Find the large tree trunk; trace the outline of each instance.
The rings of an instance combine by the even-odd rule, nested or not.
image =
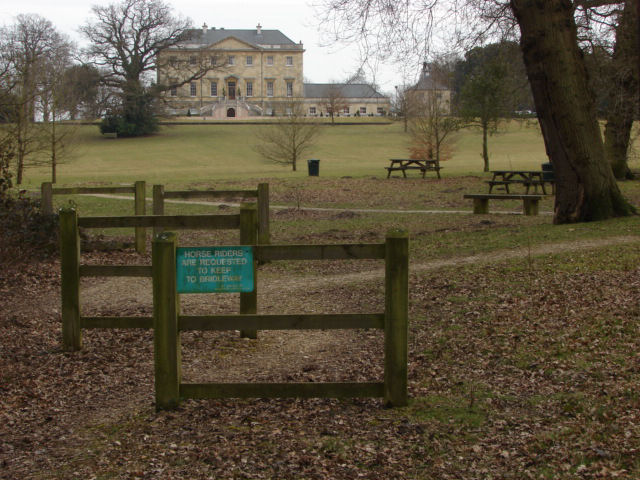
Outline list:
[[[627,0],[616,30],[616,43],[611,66],[612,71],[605,134],[605,155],[611,166],[615,177],[619,179],[632,178],[627,159],[628,149],[633,122],[638,100],[639,77],[638,66],[639,57],[637,48],[638,36],[638,18],[635,6],[631,0]]]
[[[609,165],[605,159],[603,142],[596,115],[594,97],[589,89],[587,73],[582,54],[577,44],[577,34],[571,1],[567,0],[511,0],[511,6],[521,30],[521,47],[545,143],[547,154],[554,166],[556,185],[556,194],[554,223],[559,224],[603,219],[632,214],[634,210],[621,194]]]

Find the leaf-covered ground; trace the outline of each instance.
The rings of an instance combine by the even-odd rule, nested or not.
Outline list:
[[[410,310],[409,407],[386,410],[379,399],[335,400],[245,400],[185,401],[175,412],[154,411],[152,331],[84,331],[84,350],[74,353],[60,352],[59,263],[33,252],[3,250],[0,286],[0,478],[7,479],[407,479],[640,478],[640,238],[637,233],[610,243],[606,237],[586,243],[566,241],[543,252],[525,244],[519,256],[502,249],[484,256],[450,255],[451,262],[412,262]],[[382,336],[376,331],[315,331],[311,332],[260,332],[258,341],[240,339],[237,332],[182,334],[184,379],[190,381],[378,381],[382,375]],[[369,312],[383,309],[383,286],[378,263],[336,265],[329,262],[295,267],[272,264],[261,267],[260,312]],[[149,281],[96,279],[82,282],[83,314],[151,315]],[[183,296],[186,313],[237,312],[237,296]],[[113,252],[85,252],[83,262],[135,263],[149,261],[128,250]],[[280,228],[275,214],[274,229],[284,239],[297,237],[294,227]],[[318,229],[312,241],[335,242],[335,232]],[[284,215],[295,226],[296,212]],[[357,235],[348,241],[372,241]],[[341,219],[331,215],[339,232]]]

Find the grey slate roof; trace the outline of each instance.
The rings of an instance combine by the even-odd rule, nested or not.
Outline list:
[[[387,98],[375,90],[374,88],[367,84],[320,84],[304,83],[304,98],[328,98],[331,94],[332,88],[338,88],[343,98]]]
[[[259,35],[256,29],[238,29],[210,28],[205,32],[201,29],[194,29],[186,31],[189,37],[184,43],[184,45],[208,45],[219,42],[230,37],[236,38],[254,46],[278,45],[286,49],[303,49],[302,45],[294,42],[278,30],[269,30],[261,29],[261,34]]]

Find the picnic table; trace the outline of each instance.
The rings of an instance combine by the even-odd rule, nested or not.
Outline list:
[[[407,177],[406,172],[408,170],[420,170],[422,174],[422,178],[425,178],[426,171],[435,171],[439,180],[441,178],[440,173],[441,168],[437,160],[429,159],[390,159],[390,166],[385,167],[388,172],[387,178],[390,178],[391,173],[394,171],[401,171],[405,179]]]
[[[531,187],[534,187],[534,192],[538,194],[538,187],[540,187],[543,194],[547,194],[545,186],[545,182],[549,182],[552,186],[553,191],[553,181],[543,179],[543,171],[525,170],[495,170],[490,172],[493,174],[492,180],[486,181],[489,185],[489,193],[492,193],[493,187],[496,186],[503,186],[506,193],[510,193],[509,186],[515,184],[523,184],[526,188],[526,193],[528,194]]]

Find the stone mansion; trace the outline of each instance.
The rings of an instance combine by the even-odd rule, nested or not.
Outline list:
[[[191,30],[185,41],[161,52],[158,58],[158,82],[167,85],[178,84],[192,76],[194,71],[204,68],[208,70],[203,77],[169,89],[165,95],[168,113],[176,115],[198,115],[219,119],[269,115],[283,115],[295,104],[302,105],[305,114],[311,116],[322,116],[333,110],[335,115],[347,116],[362,115],[387,115],[390,110],[390,99],[366,84],[303,84],[303,59],[304,49],[302,43],[295,43],[278,30],[263,30],[260,25],[250,30],[238,29],[208,28],[205,23],[201,30]]]

